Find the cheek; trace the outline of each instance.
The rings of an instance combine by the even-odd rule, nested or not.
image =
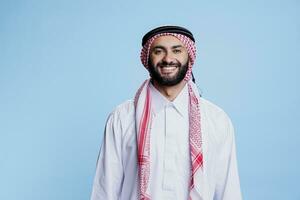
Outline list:
[[[182,64],[187,63],[189,58],[188,59],[188,55],[185,55],[183,56],[179,59]]]
[[[157,56],[150,56],[149,60],[152,64],[152,65],[156,66],[160,60],[161,59]]]

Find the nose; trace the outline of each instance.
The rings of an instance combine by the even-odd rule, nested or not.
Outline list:
[[[173,57],[168,51],[163,58],[163,61],[167,63],[171,63],[172,62],[174,58]]]

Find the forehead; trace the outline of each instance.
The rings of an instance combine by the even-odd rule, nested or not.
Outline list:
[[[171,47],[180,45],[184,47],[185,47],[183,43],[176,37],[174,36],[169,35],[165,36],[161,36],[155,39],[152,44],[151,47],[152,48],[153,48],[157,46],[161,46],[167,48],[171,48]]]

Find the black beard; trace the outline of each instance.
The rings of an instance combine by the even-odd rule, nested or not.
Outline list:
[[[170,63],[162,62],[157,64],[156,68],[151,61],[149,58],[149,65],[148,63],[149,68],[148,68],[150,75],[154,81],[155,80],[159,85],[166,86],[172,86],[176,85],[181,82],[184,78],[187,72],[188,68],[188,62],[187,62],[183,65],[180,64],[182,63]],[[158,68],[157,66],[161,66],[163,67],[168,65],[175,66],[180,69],[179,70],[175,76],[171,77],[162,77],[158,71],[157,68]]]

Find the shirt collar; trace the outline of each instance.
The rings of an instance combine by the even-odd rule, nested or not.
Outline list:
[[[183,117],[187,116],[188,114],[188,102],[189,98],[188,97],[188,90],[187,85],[186,83],[184,87],[181,91],[176,98],[172,101],[170,101],[164,96],[154,87],[152,83],[150,83],[150,89],[152,100],[152,109],[155,115],[156,114],[158,113],[166,107],[170,106],[175,108],[176,111]]]

